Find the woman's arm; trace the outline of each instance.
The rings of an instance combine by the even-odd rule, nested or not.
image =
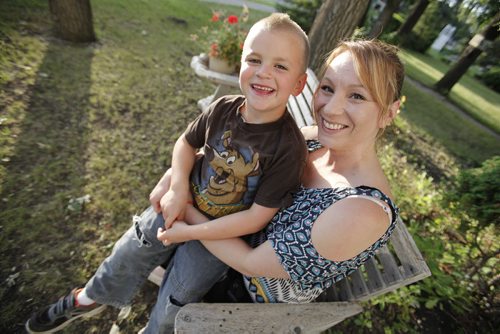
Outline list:
[[[355,198],[346,198],[333,204],[319,215],[311,231],[311,239],[314,246],[318,252],[322,256],[332,261],[342,261],[350,259],[356,256],[365,250],[380,238],[386,231],[390,223],[389,217],[380,206],[368,199],[361,197]]]
[[[193,240],[217,240],[248,235],[261,231],[265,227],[278,211],[278,208],[269,208],[253,203],[251,207],[248,209],[211,220],[205,219],[203,223],[194,225],[184,226],[181,230],[180,228],[171,230],[169,229],[158,236],[159,241],[168,240],[168,243],[178,243]]]
[[[208,250],[222,261],[239,272],[247,276],[254,277],[263,277],[290,278],[281,265],[277,256],[269,241],[265,242],[256,248],[252,248],[240,238],[230,238],[232,239],[214,240],[200,240]],[[206,217],[193,207],[189,205],[186,211],[186,220],[193,224],[202,224],[208,221]],[[176,222],[167,232],[177,233],[177,230],[181,230],[190,227],[183,222]]]

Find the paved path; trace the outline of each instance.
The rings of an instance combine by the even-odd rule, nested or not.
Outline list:
[[[276,10],[275,8],[267,5],[256,3],[250,1],[236,0],[202,0],[200,1],[209,2],[223,4],[228,5],[243,6],[241,5],[246,4],[248,8],[265,12],[275,12]],[[274,2],[280,2],[282,1],[278,0]]]

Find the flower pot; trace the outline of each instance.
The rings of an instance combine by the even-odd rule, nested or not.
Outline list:
[[[236,65],[229,65],[229,64],[226,60],[219,58],[213,57],[209,57],[209,69],[213,71],[225,74],[231,74],[235,73],[236,67]]]

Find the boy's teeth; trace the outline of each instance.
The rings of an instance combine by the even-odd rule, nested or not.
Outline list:
[[[337,123],[330,123],[324,120],[323,119],[323,123],[327,129],[335,130],[339,130],[347,126]]]
[[[268,87],[257,85],[253,85],[254,87],[255,88],[260,90],[269,91],[273,91],[273,89]]]

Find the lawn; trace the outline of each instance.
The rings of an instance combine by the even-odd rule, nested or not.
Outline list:
[[[407,99],[407,105],[400,116],[412,125],[408,130],[416,134],[416,137],[432,143],[439,146],[441,151],[447,152],[447,154],[456,158],[461,166],[478,166],[483,161],[496,155],[500,155],[500,144],[499,137],[487,132],[476,124],[469,121],[462,115],[448,108],[442,101],[432,98],[409,82],[406,82],[403,89],[403,93]],[[424,155],[432,155],[432,151],[429,151],[430,147],[427,146],[424,150]],[[417,149],[419,141],[414,144]],[[444,164],[441,168],[445,168]]]
[[[192,2],[177,0],[103,0],[92,2],[95,28],[99,41],[91,45],[75,45],[56,40],[51,34],[46,0],[8,0],[0,2],[0,232],[0,297],[3,302],[0,318],[0,333],[21,332],[25,321],[32,311],[48,303],[90,278],[98,264],[109,254],[115,241],[131,225],[131,217],[147,207],[149,192],[169,165],[173,143],[191,120],[199,113],[196,107],[197,100],[214,92],[214,85],[195,76],[189,65],[192,56],[204,51],[189,37],[209,22],[212,9],[227,8],[238,15],[239,9],[200,2],[193,8]],[[452,177],[458,168],[477,164],[499,152],[498,144],[483,131],[469,124],[437,101],[406,83],[407,106],[398,125],[390,134],[391,141],[383,151],[389,167],[395,160],[400,169],[393,172],[395,182],[408,179],[396,193],[427,191],[430,181],[417,175],[430,174]],[[125,333],[135,333],[145,324],[156,293],[156,287],[148,282],[135,300],[130,315],[116,322],[118,311],[109,308],[101,317],[69,326],[63,333],[108,333],[114,323]],[[421,213],[403,203],[404,216],[413,219]],[[250,21],[254,21],[266,14],[251,11]],[[434,198],[419,194],[419,200],[433,202]]]
[[[477,80],[466,73],[460,80],[451,90],[449,97],[453,102],[474,118],[500,134],[500,94],[483,85]],[[428,87],[432,87],[444,74],[448,70],[449,66],[441,61],[426,54],[422,54],[406,50],[401,54],[406,67],[406,71],[409,76],[419,81]]]

